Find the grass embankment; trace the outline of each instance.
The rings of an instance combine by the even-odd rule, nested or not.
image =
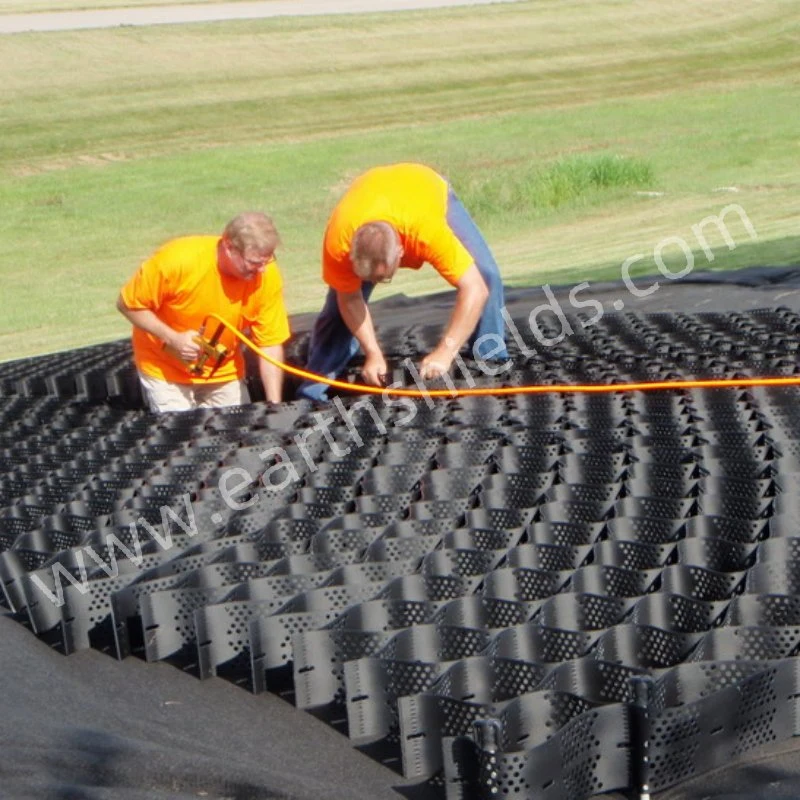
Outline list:
[[[640,2],[538,2],[398,14],[273,20],[0,36],[3,135],[0,139],[0,297],[0,358],[7,359],[121,337],[129,328],[113,307],[118,288],[160,241],[187,232],[216,232],[238,210],[261,207],[274,215],[285,244],[280,256],[290,312],[315,310],[320,306],[319,248],[326,217],[350,179],[369,166],[400,160],[422,160],[448,174],[490,241],[509,283],[566,282],[613,276],[627,257],[644,253],[633,274],[654,270],[653,249],[668,237],[683,237],[696,251],[696,268],[800,263],[798,121],[792,110],[800,106],[798,26],[793,0],[716,4]],[[754,243],[734,214],[727,219],[737,246],[730,251],[713,227],[705,232],[716,259],[709,265],[691,227],[733,202],[741,205],[759,236]],[[431,269],[395,280],[390,291],[421,293],[445,288]],[[681,252],[664,252],[665,260],[680,259]]]

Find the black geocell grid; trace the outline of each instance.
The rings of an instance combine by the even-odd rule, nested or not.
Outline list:
[[[173,663],[202,677],[221,675],[253,691],[276,691],[348,734],[354,745],[397,770],[421,790],[449,798],[581,798],[613,790],[663,789],[732,760],[756,747],[797,735],[800,688],[800,390],[796,387],[467,398],[389,402],[341,396],[348,415],[302,402],[153,416],[138,406],[127,344],[115,344],[0,366],[0,575],[4,604],[37,635],[67,653],[89,647]],[[510,370],[490,380],[465,361],[479,385],[796,375],[799,314],[778,309],[729,314],[608,315],[592,327],[571,319],[572,335],[546,347],[518,319]],[[385,330],[381,336],[396,365],[428,342],[435,331]],[[254,479],[239,491],[235,511],[220,494],[220,478],[233,467]],[[165,535],[163,509],[170,508],[187,526],[172,524],[169,548],[148,534],[141,518]],[[539,318],[540,333],[557,340],[562,322]],[[51,603],[39,582],[55,593],[58,564],[64,604]],[[318,413],[332,418],[322,435]],[[107,565],[88,557],[88,545]]]

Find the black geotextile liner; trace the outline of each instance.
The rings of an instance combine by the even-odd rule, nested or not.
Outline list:
[[[386,797],[393,782],[412,798],[585,798],[599,793],[666,790],[796,736],[800,685],[800,388],[788,387],[403,400],[346,397],[327,407],[300,402],[153,416],[108,388],[126,368],[120,344],[84,350],[104,399],[50,378],[65,363],[53,357],[1,366],[0,580],[9,613],[69,660],[32,650],[47,667],[40,677],[64,691],[32,690],[20,658],[4,653],[6,714],[26,734],[14,693],[42,706],[32,715],[39,726],[51,714],[65,742],[60,760],[31,776],[12,736],[1,775],[12,796],[123,796]],[[565,321],[556,314],[539,315],[537,331],[516,315],[511,368],[489,379],[467,359],[455,372],[458,384],[509,385],[797,374],[798,312],[779,308],[725,313],[609,314],[584,328],[585,317],[567,317],[572,333],[559,339]],[[354,747],[395,772],[381,773],[361,757],[344,777],[345,757],[317,726],[290,741],[295,709],[246,691],[287,700],[347,736]],[[434,344],[438,326],[382,329],[398,380],[410,380],[402,361]],[[258,734],[237,736],[237,715],[256,699],[276,740],[259,755]],[[136,662],[132,684],[109,692],[112,659],[88,659],[91,649]],[[74,705],[119,717],[105,736],[69,714]],[[164,671],[168,663],[211,682],[171,683]],[[165,719],[169,703],[185,704],[184,714]],[[17,648],[24,637],[12,632],[0,646]],[[302,336],[289,351],[301,358]]]

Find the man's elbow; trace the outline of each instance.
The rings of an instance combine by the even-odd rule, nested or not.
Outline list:
[[[261,352],[273,360],[283,362],[284,358],[284,348],[283,344],[279,344],[262,347]],[[262,358],[260,361],[262,367],[267,368],[273,366],[270,361]]]
[[[358,306],[361,300],[363,302],[363,296],[360,290],[353,292],[344,292],[337,290],[336,293],[337,303],[339,307],[352,308]]]
[[[458,292],[466,299],[483,307],[489,299],[490,294],[490,290],[485,280],[475,265],[473,265],[462,278],[457,285]]]
[[[489,299],[490,293],[488,286],[480,275],[477,280],[470,282],[467,288],[467,295],[471,298],[474,303],[482,308]]]

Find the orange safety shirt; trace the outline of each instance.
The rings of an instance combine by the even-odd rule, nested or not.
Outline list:
[[[389,223],[398,232],[404,252],[400,267],[418,269],[427,261],[453,286],[475,261],[447,224],[448,185],[446,180],[432,169],[421,164],[403,163],[373,168],[355,180],[332,213],[325,233],[323,245],[323,279],[333,289],[347,293],[358,291],[362,282],[354,272],[350,257],[351,243],[356,230],[365,223],[380,221]]]
[[[260,348],[282,344],[290,335],[288,320],[282,294],[282,282],[277,263],[270,262],[263,273],[248,281],[221,272],[216,261],[219,236],[189,236],[172,240],[164,245],[143,263],[121,292],[123,303],[132,310],[149,309],[175,331],[199,330],[208,314],[216,313],[240,330],[250,329],[250,337]],[[186,364],[165,350],[161,340],[133,326],[133,347],[136,366],[144,375],[174,383],[206,383],[206,378],[189,374]],[[229,355],[210,380],[219,383],[244,378],[245,366],[241,349],[232,333],[225,330],[219,342],[227,348]],[[204,335],[211,336],[219,324],[210,319]],[[210,371],[210,362],[205,373]]]

